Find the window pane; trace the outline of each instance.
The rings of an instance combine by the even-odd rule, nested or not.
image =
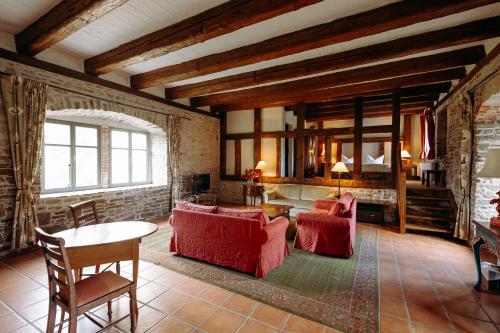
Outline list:
[[[75,137],[76,145],[79,146],[88,146],[97,147],[98,130],[96,128],[84,127],[80,127],[76,126],[75,129]]]
[[[85,148],[77,147],[75,153],[76,153],[75,160],[76,164],[75,185],[76,187],[87,186],[94,186],[98,185],[98,154],[96,148]]]
[[[135,182],[146,182],[147,180],[147,152],[142,150],[133,150],[132,153],[132,181]]]
[[[44,186],[47,190],[51,189],[66,188],[70,187],[70,147],[50,146],[45,146],[44,153]]]
[[[129,133],[127,132],[112,130],[111,133],[111,139],[112,147],[115,148],[128,148],[129,146]]]
[[[50,123],[45,123],[44,128],[44,142],[47,144],[55,144],[70,145],[70,127],[69,125]]]
[[[132,133],[132,148],[135,149],[147,149],[147,135],[145,134]]]
[[[112,184],[129,183],[129,151],[122,149],[112,149],[112,161],[111,159],[112,169],[111,171],[112,175]]]

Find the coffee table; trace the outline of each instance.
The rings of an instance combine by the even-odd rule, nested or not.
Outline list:
[[[280,216],[283,216],[289,219],[290,217],[290,210],[295,207],[291,205],[287,205],[273,204],[265,203],[258,206],[256,207],[263,210],[268,215],[270,219],[273,219]]]

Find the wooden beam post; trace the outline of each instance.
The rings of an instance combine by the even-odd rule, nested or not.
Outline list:
[[[252,167],[255,167],[261,159],[261,139],[262,125],[261,127],[262,121],[262,111],[260,108],[256,108],[255,110],[254,108],[254,166]]]
[[[338,162],[342,161],[342,144],[341,142],[337,142],[336,158],[336,162]]]
[[[234,171],[235,176],[241,176],[241,140],[235,140],[235,173]]]
[[[396,171],[397,169],[397,165],[398,157],[397,159],[398,150],[398,146],[400,139],[400,100],[401,96],[399,91],[393,93],[393,99],[392,122],[392,131],[391,154],[391,168],[393,184],[396,184],[396,179],[397,175]]]
[[[305,114],[305,103],[299,103],[296,107],[297,118],[296,139],[297,144],[296,155],[296,176],[299,180],[304,178],[304,160],[305,154],[304,150],[305,144],[304,136]]]
[[[281,177],[281,138],[276,138],[276,177]]]
[[[324,178],[328,180],[332,179],[331,178],[332,158],[332,137],[330,136],[325,136],[325,155],[324,174]]]
[[[220,115],[220,173],[221,177],[225,177],[226,175],[226,139],[225,139],[227,132],[227,116],[225,113]]]
[[[355,105],[354,128],[354,151],[353,158],[354,156],[353,177],[354,180],[360,180],[362,172],[362,150],[363,128],[363,97],[355,97]]]
[[[411,143],[411,138],[412,122],[411,124],[412,119],[412,115],[404,115],[403,136],[403,150],[404,150],[408,151],[411,155],[411,148],[410,141]]]

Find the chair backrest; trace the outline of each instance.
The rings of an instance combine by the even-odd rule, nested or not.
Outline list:
[[[45,262],[47,267],[50,297],[56,297],[57,294],[60,299],[69,304],[72,300],[76,300],[76,294],[73,275],[69,263],[65,247],[65,242],[63,238],[54,237],[46,233],[41,228],[37,227],[35,229],[36,236],[42,248]]]
[[[99,224],[100,222],[97,211],[96,206],[96,202],[93,200],[86,201],[70,205],[68,206],[71,210],[73,216],[74,222],[74,227],[77,228],[83,226],[94,224]]]

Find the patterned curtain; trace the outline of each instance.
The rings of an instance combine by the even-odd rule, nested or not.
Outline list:
[[[170,196],[171,199],[170,204],[170,208],[173,209],[176,201],[180,198],[180,188],[179,173],[180,141],[180,126],[181,122],[179,117],[171,115],[167,115],[167,131],[166,135],[167,139],[167,152],[168,168],[170,180],[168,183]]]
[[[461,109],[462,131],[460,146],[460,194],[458,200],[458,210],[455,227],[454,234],[455,237],[460,239],[467,240],[469,236],[470,214],[470,186],[472,154],[473,109],[471,101],[467,94],[460,95],[460,101],[459,108]]]
[[[41,142],[46,110],[47,88],[46,84],[12,75],[1,77],[1,83],[4,107],[6,114],[16,187],[15,209],[13,219],[11,249],[19,249],[35,243],[34,227],[38,226],[36,210],[36,201],[33,194],[32,187],[39,167],[40,159]]]

